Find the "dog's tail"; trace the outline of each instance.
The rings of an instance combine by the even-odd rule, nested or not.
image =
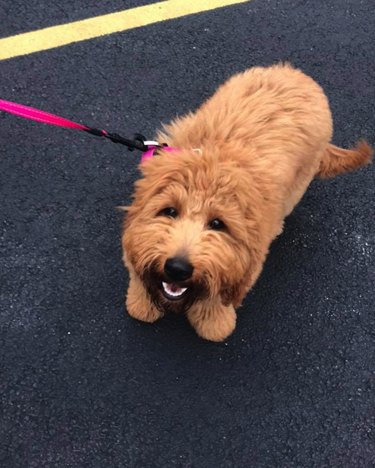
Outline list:
[[[355,170],[366,165],[370,164],[372,160],[373,150],[369,144],[365,141],[360,141],[355,148],[348,150],[329,144],[320,163],[316,176],[323,178],[328,178]]]

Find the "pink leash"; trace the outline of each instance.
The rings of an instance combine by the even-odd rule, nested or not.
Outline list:
[[[12,102],[0,99],[0,110],[25,118],[44,123],[68,128],[83,130],[88,130],[89,128],[85,126],[55,115],[30,107]]]
[[[103,137],[108,139],[115,143],[119,143],[127,146],[129,150],[133,151],[135,149],[139,150],[143,152],[142,161],[154,155],[154,151],[165,146],[153,141],[145,141],[145,139],[142,135],[138,134],[135,135],[133,140],[128,139],[121,136],[116,133],[110,133],[105,130],[102,130],[86,126],[47,112],[42,111],[31,107],[0,99],[0,111],[2,111],[28,119],[48,124],[72,129],[76,129],[85,131],[96,136]],[[170,148],[164,147],[168,151],[174,151]]]

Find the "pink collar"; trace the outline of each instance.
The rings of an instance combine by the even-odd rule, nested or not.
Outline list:
[[[148,150],[142,154],[141,161],[141,163],[143,163],[147,160],[153,157],[156,149],[161,149],[164,151],[168,152],[179,151],[179,148],[174,147],[170,147],[168,146],[160,148],[156,146],[150,146]]]

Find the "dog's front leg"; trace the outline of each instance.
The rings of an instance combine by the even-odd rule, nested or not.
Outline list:
[[[225,306],[223,305],[220,299],[216,299],[214,300],[207,300],[194,304],[187,313],[187,316],[189,321],[196,331],[198,335],[207,340],[219,342],[225,339],[234,331],[236,323],[236,314],[233,305]]]
[[[126,304],[127,310],[130,316],[141,321],[152,323],[162,317],[162,313],[156,308],[150,300],[141,280],[131,268],[129,268],[130,280],[128,292],[127,291]]]

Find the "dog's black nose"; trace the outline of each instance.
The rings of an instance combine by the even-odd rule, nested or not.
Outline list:
[[[175,257],[167,259],[164,267],[164,271],[168,277],[170,279],[174,281],[184,281],[188,279],[192,276],[194,268],[187,260],[181,257]]]

